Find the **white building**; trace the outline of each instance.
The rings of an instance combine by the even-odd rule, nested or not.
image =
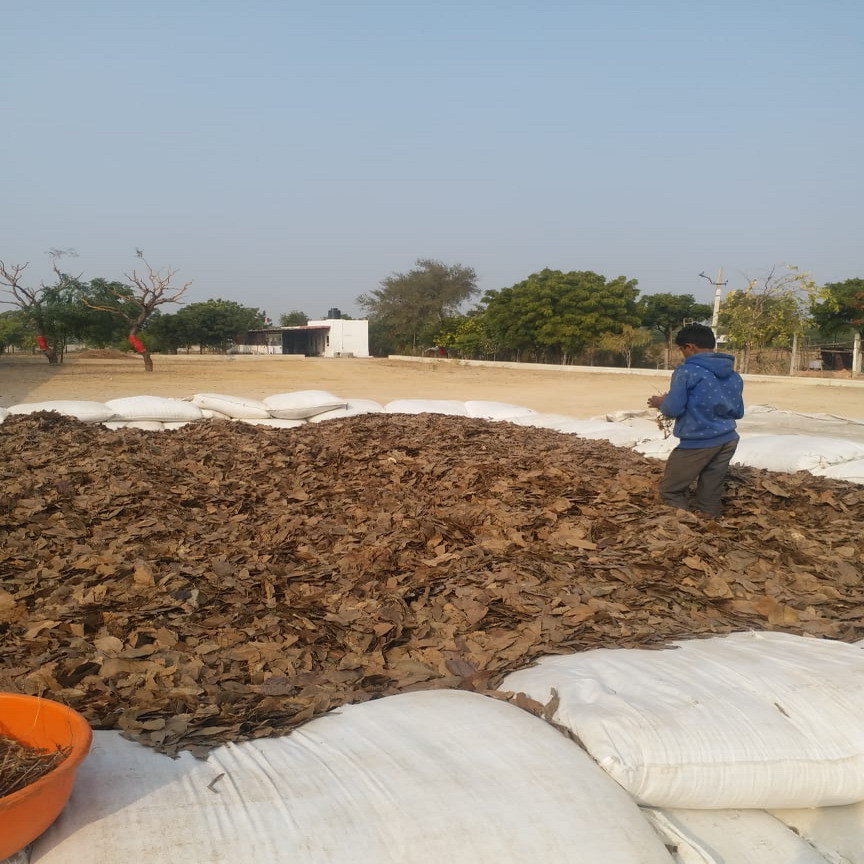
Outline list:
[[[368,328],[368,320],[350,320],[349,319],[326,319],[308,322],[308,327],[317,327],[326,328],[325,341],[321,356],[330,357],[346,356],[351,357],[369,357]]]
[[[369,357],[367,320],[350,320],[339,318],[328,318],[309,322],[302,326],[268,328],[249,331],[243,344],[238,344],[231,349],[231,353],[254,354],[299,354],[312,357]]]

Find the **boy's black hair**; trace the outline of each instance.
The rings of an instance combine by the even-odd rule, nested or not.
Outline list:
[[[712,349],[716,347],[716,340],[713,330],[709,327],[699,324],[688,324],[681,329],[676,335],[675,340],[676,345],[681,346],[691,344],[702,349]]]

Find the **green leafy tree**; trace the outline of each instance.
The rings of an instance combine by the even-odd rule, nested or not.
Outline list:
[[[447,348],[449,353],[463,358],[474,359],[494,359],[498,349],[497,343],[487,327],[484,311],[480,309],[475,309],[463,315],[449,319],[436,338],[437,345]]]
[[[176,354],[179,348],[185,348],[188,352],[193,345],[197,344],[195,335],[190,328],[190,323],[178,314],[166,314],[157,309],[147,323],[146,331],[142,335],[151,351]]]
[[[368,322],[368,331],[369,349],[371,356],[380,357],[391,354],[398,353],[399,337],[388,321],[376,318],[370,318]]]
[[[765,276],[749,279],[746,289],[730,292],[721,304],[718,325],[730,346],[743,350],[741,371],[745,373],[749,370],[749,361],[755,347],[784,347],[790,345],[795,334],[803,332],[807,319],[804,300],[814,287],[809,275],[790,265],[781,268],[772,268]]]
[[[308,324],[309,318],[304,311],[297,310],[293,310],[289,312],[282,314],[279,319],[279,325],[283,327],[300,326],[304,326]]]
[[[380,282],[381,287],[357,298],[357,302],[370,320],[370,345],[373,341],[373,323],[376,331],[386,338],[381,341],[391,346],[405,347],[416,353],[423,344],[430,344],[446,319],[457,314],[462,304],[478,293],[475,270],[460,264],[450,265],[431,259],[418,259],[413,269],[407,273],[391,275]]]
[[[523,282],[519,285],[488,291],[482,297],[484,326],[494,341],[505,351],[510,352],[518,360],[524,354],[537,356],[537,332],[545,316],[551,313],[552,304],[541,305],[543,300]]]
[[[222,352],[238,341],[250,330],[264,327],[264,316],[260,310],[222,299],[214,299],[203,302],[191,304],[185,307],[174,316],[190,344],[197,344],[202,352],[207,348]]]
[[[81,284],[74,312],[74,331],[76,338],[88,345],[95,347],[104,347],[121,343],[124,339],[126,331],[125,322],[116,315],[106,311],[92,308],[91,304],[103,304],[124,296],[131,300],[132,292],[130,287],[122,283],[101,278],[96,278],[87,283]]]
[[[11,348],[22,348],[26,345],[30,331],[27,320],[20,310],[11,310],[0,313],[0,353],[4,353]]]
[[[491,335],[501,346],[514,352],[518,356],[525,351],[540,359],[553,358],[567,364],[577,354],[597,345],[604,333],[619,333],[625,325],[638,326],[640,322],[636,307],[637,282],[621,276],[607,282],[605,277],[589,271],[564,272],[545,269],[512,287],[484,294],[486,325]]]
[[[81,284],[78,280],[61,271],[58,262],[63,255],[76,255],[75,250],[63,250],[51,249],[48,254],[53,258],[52,268],[57,279],[50,285],[42,284],[37,287],[25,284],[24,272],[29,263],[8,265],[0,260],[0,285],[7,298],[0,302],[17,307],[34,332],[36,344],[51,365],[62,362],[66,344],[70,334],[72,308],[77,302],[77,296],[80,292]]]
[[[146,271],[134,269],[126,277],[130,284],[107,283],[107,296],[103,302],[84,301],[89,308],[114,315],[126,323],[128,343],[142,356],[145,371],[153,372],[153,362],[149,349],[138,337],[158,308],[169,303],[180,303],[191,282],[179,286],[171,284],[177,271],[170,268],[159,270],[153,268],[146,260],[141,250],[137,250],[138,257],[143,261]],[[122,284],[122,290],[114,290],[109,286]]]
[[[692,295],[688,294],[679,295],[670,293],[661,293],[640,297],[638,308],[643,326],[658,331],[663,335],[666,346],[664,368],[669,368],[674,334],[687,322],[698,322],[709,319],[712,314],[712,307],[706,304],[697,303]]]
[[[87,289],[87,284],[66,274],[58,273],[56,284],[44,286],[40,303],[40,314],[42,327],[49,344],[57,354],[59,361],[63,361],[69,341],[80,340],[87,327],[87,310],[80,301]]]
[[[627,368],[631,368],[634,351],[647,346],[651,341],[651,335],[648,331],[625,324],[619,333],[611,333],[603,334],[599,341],[599,348],[610,351],[623,357]]]
[[[824,336],[833,338],[848,331],[856,332],[864,339],[864,279],[852,278],[841,282],[827,283],[814,291],[810,298],[810,311],[814,322]]]

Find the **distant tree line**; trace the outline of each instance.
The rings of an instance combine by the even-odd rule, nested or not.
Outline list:
[[[711,320],[712,306],[696,302],[692,294],[657,293],[640,297],[636,279],[619,276],[611,279],[590,271],[542,270],[509,287],[480,293],[473,267],[419,258],[411,270],[384,277],[377,288],[356,299],[369,321],[370,351],[375,355],[445,351],[460,358],[611,365],[671,365],[674,334],[686,322]],[[215,299],[189,304],[169,315],[163,307],[180,303],[190,283],[175,284],[176,270],[152,268],[138,249],[142,269],[134,269],[121,281],[98,278],[86,281],[61,267],[74,250],[51,250],[55,281],[34,286],[26,281],[26,265],[7,265],[0,259],[0,302],[13,308],[0,314],[0,353],[10,348],[38,350],[52,363],[61,363],[70,343],[135,350],[141,356],[146,370],[152,370],[151,353],[188,350],[224,352],[251,331],[271,324],[265,313],[229,300]],[[788,347],[797,334],[842,340],[864,332],[864,279],[857,278],[816,286],[811,277],[792,266],[776,266],[729,292],[720,305],[718,330],[725,338],[724,347],[740,352],[745,372],[754,349]],[[302,326],[310,320],[304,312],[295,309],[279,317],[280,326]]]
[[[445,349],[452,356],[469,359],[621,365],[671,365],[673,336],[684,323],[711,322],[713,307],[696,301],[691,294],[659,293],[640,297],[636,280],[621,276],[610,279],[590,271],[541,270],[514,285],[485,292],[473,306],[468,304],[479,295],[474,268],[420,258],[409,272],[393,274],[382,280],[379,288],[356,299],[369,320],[371,352],[376,355],[429,353]],[[730,291],[719,307],[718,331],[725,337],[724,347],[743,352],[745,365],[754,347],[789,347],[796,334],[816,333],[838,339],[864,330],[864,280],[854,279],[817,287],[809,275],[785,264],[747,281],[743,289]]]

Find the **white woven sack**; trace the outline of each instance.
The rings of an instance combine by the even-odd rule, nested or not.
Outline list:
[[[145,431],[163,431],[167,426],[160,421],[140,420],[138,421],[111,421],[101,424],[106,428],[113,430],[127,429],[127,428]]]
[[[731,464],[785,472],[808,471],[840,463],[864,458],[864,445],[850,440],[823,436],[785,435],[742,435]]]
[[[479,400],[469,400],[464,403],[467,415],[476,418],[492,420],[509,420],[515,417],[537,414],[537,412],[530,408],[503,402]]]
[[[826,858],[788,827],[763,810],[657,810],[645,808],[642,812],[670,849],[674,849],[674,860],[680,864],[771,864],[827,864]]]
[[[271,416],[263,401],[228,395],[208,393],[199,393],[192,396],[187,400],[201,409],[218,412],[223,415],[237,419],[265,419]]]
[[[53,411],[63,415],[73,417],[85,423],[98,423],[108,421],[115,418],[119,415],[106,404],[98,401],[78,400],[53,400],[33,403],[22,403],[11,406],[8,410],[8,414],[19,415],[24,415],[42,411]]]
[[[324,412],[313,417],[309,418],[310,422],[321,422],[325,420],[342,418],[372,413],[384,413],[384,406],[374,400],[362,399],[349,399],[345,408],[339,408]]]
[[[833,864],[864,864],[864,801],[840,807],[812,808],[785,810],[770,810],[770,814],[792,829],[824,855],[825,859]]]
[[[306,424],[307,420],[296,420],[275,418],[271,418],[265,419],[239,419],[232,421],[249,425],[264,426],[275,428],[295,428]]]
[[[230,420],[234,419],[221,412],[202,408],[201,411],[203,419],[216,420]]]
[[[269,861],[314,864],[498,864],[505,862],[607,862],[613,864],[673,864],[666,848],[629,797],[574,744],[544,722],[511,705],[464,691],[438,690],[397,695],[343,708],[305,725],[286,737],[219,747],[204,762],[184,753],[175,761],[107,732],[94,732],[94,749],[79,769],[71,798],[58,820],[35,844],[32,864],[139,861],[166,864],[264,864]]]
[[[338,397],[326,391],[314,390],[306,390],[275,394],[265,398],[263,402],[271,417],[282,419],[306,419],[326,411],[346,407],[347,401]]]
[[[192,421],[204,419],[200,408],[184,400],[157,396],[141,395],[110,400],[105,404],[114,411],[118,419],[130,421]]]
[[[419,414],[428,413],[457,416],[467,416],[465,403],[457,400],[421,399],[398,399],[386,403],[384,407],[387,413]]]
[[[2,407],[0,407],[0,423],[2,423],[8,415],[8,410]]]
[[[658,650],[599,649],[573,655],[543,658],[535,667],[513,672],[499,685],[502,690],[522,691],[545,704],[555,689],[560,700],[553,720],[571,729],[599,764],[641,803],[647,806],[685,808],[779,808],[842,805],[864,799],[864,655],[859,647],[845,643],[774,633],[749,632],[676,643],[678,649]]]

